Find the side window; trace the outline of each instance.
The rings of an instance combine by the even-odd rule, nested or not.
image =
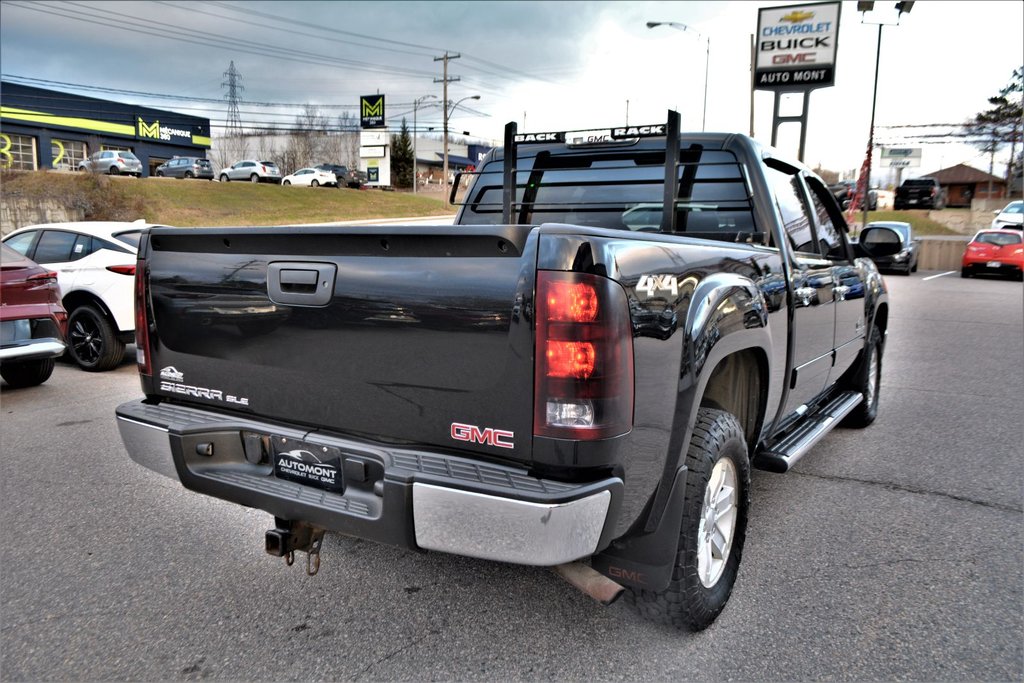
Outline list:
[[[20,234],[5,241],[4,244],[21,254],[28,257],[32,244],[40,232],[34,230]]]
[[[791,244],[796,251],[815,253],[810,218],[800,194],[797,177],[771,167],[765,167],[766,178],[773,189],[777,205],[781,214],[784,228],[789,237]]]
[[[86,235],[78,235],[75,240],[74,244],[71,251],[70,260],[72,261],[80,259],[93,253],[93,241],[91,237]]]
[[[76,235],[72,233],[52,230],[45,230],[42,235],[37,245],[33,259],[38,263],[57,263],[70,261],[72,249],[76,241]]]
[[[845,246],[840,233],[826,203],[827,197],[821,193],[828,192],[815,178],[806,178],[812,204],[817,220],[817,233],[820,253],[828,258],[845,260],[847,256]],[[841,220],[838,216],[835,220]]]

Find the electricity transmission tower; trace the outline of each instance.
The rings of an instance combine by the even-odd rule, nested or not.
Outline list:
[[[227,71],[223,74],[227,80],[220,84],[228,89],[225,97],[228,102],[228,110],[226,124],[226,135],[230,137],[241,136],[242,130],[239,109],[240,92],[244,90],[244,86],[241,85],[242,76],[237,70],[232,60]]]

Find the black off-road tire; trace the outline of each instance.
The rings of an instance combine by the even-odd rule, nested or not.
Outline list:
[[[881,334],[877,327],[872,327],[868,337],[868,342],[865,348],[864,354],[847,384],[850,389],[858,391],[865,397],[843,421],[840,426],[861,428],[866,427],[877,418],[883,351]]]
[[[82,369],[91,372],[107,371],[119,366],[123,359],[125,346],[118,333],[105,315],[92,306],[84,305],[74,309],[70,314],[68,322],[68,352],[73,361]]]
[[[749,507],[750,467],[747,445],[739,421],[731,413],[711,408],[701,408],[685,459],[688,468],[682,524],[676,552],[676,562],[670,585],[663,592],[631,588],[625,592],[626,602],[633,605],[643,617],[655,622],[673,626],[682,630],[698,631],[707,628],[720,614],[729,598],[736,579],[744,542]],[[698,549],[706,490],[716,464],[725,459],[731,461],[735,476],[735,524],[730,547],[721,573],[710,587],[704,585],[698,571]]]
[[[0,375],[11,387],[18,388],[35,386],[44,383],[51,375],[55,366],[55,360],[51,358],[27,361],[9,362],[0,365]]]

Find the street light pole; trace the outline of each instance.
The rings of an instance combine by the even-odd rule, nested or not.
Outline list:
[[[435,95],[426,95],[414,100],[414,115],[413,138],[413,150],[412,181],[413,193],[417,193],[417,153],[416,149],[417,131],[417,110],[419,105],[424,101],[431,98],[437,99]]]
[[[686,24],[678,22],[654,22],[650,21],[645,23],[648,28],[654,28],[660,26],[667,26],[683,32],[690,32],[696,34],[699,39],[702,38],[706,41],[706,50],[705,73],[703,101],[702,126],[702,131],[706,131],[706,115],[707,105],[710,52],[710,36],[707,36],[692,28]]]
[[[873,0],[860,0],[857,5],[857,10],[862,13],[861,24],[877,24],[878,30],[872,104],[867,152],[858,182],[853,201],[861,201],[863,206],[862,223],[862,229],[868,224],[869,203],[868,199],[870,183],[871,162],[874,142],[874,133],[882,38],[882,32],[883,26],[892,24],[884,21],[870,22],[865,20],[865,13],[873,11],[875,4]],[[896,3],[897,17],[895,25],[899,25],[902,14],[909,14],[915,2],[911,1],[901,1]],[[851,206],[849,214],[852,218],[857,207]]]
[[[456,101],[449,109],[447,100],[445,103],[445,110],[443,136],[443,165],[444,187],[444,201],[446,206],[450,206],[449,197],[449,182],[448,178],[449,170],[449,120],[451,115],[461,102],[471,99],[476,100],[482,99],[480,95],[471,95]]]

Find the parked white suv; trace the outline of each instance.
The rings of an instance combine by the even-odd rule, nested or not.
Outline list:
[[[81,368],[88,371],[105,371],[117,367],[123,360],[125,344],[134,342],[134,278],[138,246],[141,234],[152,225],[141,221],[131,222],[82,222],[33,225],[13,232],[3,238],[3,244],[30,258],[49,270],[57,271],[63,306],[68,312],[68,354]]]
[[[282,178],[280,170],[274,162],[270,161],[248,160],[243,160],[219,171],[218,177],[221,182],[227,182],[233,180],[247,180],[254,183],[263,182],[280,183]]]

